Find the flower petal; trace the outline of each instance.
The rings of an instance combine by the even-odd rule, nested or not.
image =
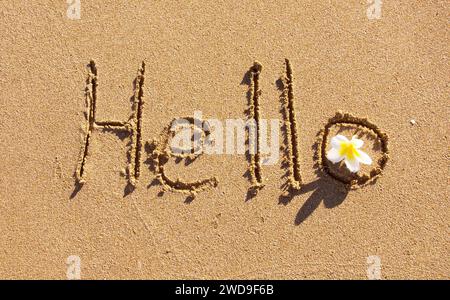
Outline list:
[[[341,147],[341,143],[344,142],[348,143],[349,141],[345,136],[341,135],[335,135],[331,140],[331,147],[339,149]]]
[[[331,148],[328,152],[326,156],[328,160],[329,160],[334,163],[337,163],[343,160],[344,158],[344,156],[342,156],[339,154],[339,150],[335,148]]]
[[[358,159],[350,160],[346,158],[344,162],[345,162],[346,167],[353,173],[355,173],[359,171],[360,167],[359,161],[357,160]]]
[[[367,165],[371,165],[372,164],[372,160],[369,155],[364,152],[360,150],[356,150],[357,152],[357,153],[356,157],[358,161],[362,163]]]
[[[363,146],[364,142],[363,140],[357,138],[357,136],[353,136],[351,141],[354,147],[357,149],[361,148]]]

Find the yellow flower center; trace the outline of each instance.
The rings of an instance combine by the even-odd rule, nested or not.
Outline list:
[[[350,160],[355,160],[359,155],[358,150],[354,147],[353,143],[349,142],[341,142],[341,146],[339,150],[339,154],[346,157]]]

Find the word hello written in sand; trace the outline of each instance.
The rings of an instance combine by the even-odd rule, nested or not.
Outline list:
[[[338,112],[325,126],[318,135],[315,159],[322,174],[330,177],[349,188],[359,187],[375,181],[382,172],[388,160],[388,136],[376,126],[364,118],[358,118],[350,114]],[[96,114],[98,78],[98,74],[95,62],[91,61],[88,66],[88,77],[85,92],[87,106],[86,117],[86,129],[79,162],[76,172],[77,185],[81,187],[86,181],[86,172],[85,167],[88,162],[90,145],[93,131],[100,129],[111,131],[118,131],[128,133],[131,141],[128,151],[128,165],[127,169],[128,187],[132,189],[137,185],[141,170],[141,160],[143,153],[142,133],[144,94],[145,63],[141,64],[134,82],[134,91],[132,99],[132,112],[130,118],[126,121],[98,120]],[[209,123],[198,118],[194,117],[181,118],[184,122],[194,133],[193,146],[186,151],[177,151],[171,146],[171,142],[177,137],[173,126],[180,118],[174,120],[163,131],[159,139],[154,139],[146,143],[145,148],[150,163],[150,167],[165,191],[173,191],[189,194],[192,198],[200,191],[217,186],[219,182],[217,178],[213,177],[192,182],[185,182],[179,179],[174,180],[167,176],[164,166],[172,158],[192,160],[204,153],[201,146],[208,143],[212,145],[214,141],[208,140],[213,134]],[[344,174],[333,170],[331,162],[326,159],[326,150],[328,146],[330,129],[335,126],[352,126],[370,135],[380,143],[381,156],[376,167],[367,174]],[[265,120],[261,119],[261,111],[260,99],[261,95],[260,80],[262,65],[256,62],[247,73],[249,84],[248,97],[247,122],[242,122],[243,130],[240,131],[249,146],[248,153],[251,187],[249,191],[251,195],[256,195],[257,191],[263,187],[262,154],[265,148],[261,138]],[[285,149],[288,176],[287,193],[301,189],[303,184],[301,175],[298,131],[293,83],[294,79],[290,61],[285,59],[285,75],[280,79],[282,91],[280,97],[282,105],[283,125],[285,136]],[[198,142],[203,139],[203,143]]]

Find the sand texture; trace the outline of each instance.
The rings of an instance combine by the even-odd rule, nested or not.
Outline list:
[[[68,278],[68,256],[80,257],[82,279],[237,279],[368,278],[372,255],[381,259],[381,279],[407,278],[421,279],[450,278],[449,129],[450,27],[449,1],[384,1],[380,19],[367,18],[368,1],[271,1],[124,1],[81,0],[81,19],[68,18],[66,1],[13,1],[0,2],[0,142],[2,169],[0,176],[0,278]],[[171,121],[184,116],[195,127],[194,111],[201,111],[203,119],[255,119],[259,131],[264,120],[279,119],[279,162],[267,166],[263,153],[178,155],[168,150]],[[355,175],[325,159],[332,135],[358,136],[365,141],[364,148],[375,162]]]

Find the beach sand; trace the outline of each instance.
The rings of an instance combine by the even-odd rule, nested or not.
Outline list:
[[[68,19],[66,1],[3,1],[0,5],[0,134],[2,170],[0,180],[0,278],[68,278],[68,256],[79,256],[82,279],[245,279],[366,278],[374,267],[373,256],[380,258],[382,279],[407,278],[450,278],[449,241],[450,208],[448,199],[449,123],[449,50],[448,3],[444,1],[384,1],[379,19],[368,19],[366,1],[108,1],[81,0],[81,19]],[[285,58],[292,66],[295,118],[297,127],[298,161],[303,187],[298,191],[286,189],[289,171],[284,150],[278,163],[260,168],[263,187],[249,198],[253,183],[249,177],[249,159],[244,155],[202,155],[191,163],[169,159],[164,170],[170,178],[191,181],[217,177],[217,186],[208,186],[193,198],[186,194],[164,190],[151,168],[150,140],[158,138],[174,118],[193,116],[194,111],[202,111],[203,118],[230,119],[248,118],[249,70],[257,60],[263,67],[258,78],[260,93],[258,103],[260,119],[282,119],[283,102],[279,79],[285,74]],[[343,185],[318,170],[315,148],[319,133],[339,110],[370,121],[389,136],[389,159],[379,178],[372,184],[348,191]],[[145,61],[145,80],[142,89],[140,177],[134,190],[127,188],[127,171],[130,137],[113,130],[92,129],[84,173],[85,185],[77,186],[76,174],[87,131],[86,90],[90,60],[94,60],[97,68],[96,119],[127,121],[132,112],[133,82]],[[372,146],[374,158],[382,155]]]

